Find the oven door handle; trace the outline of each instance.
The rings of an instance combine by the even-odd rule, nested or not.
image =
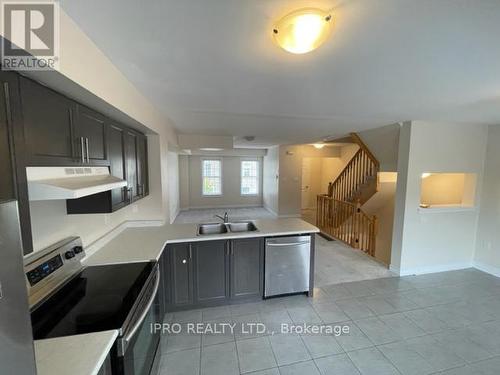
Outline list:
[[[153,292],[150,299],[147,304],[144,310],[141,314],[137,322],[127,335],[122,339],[122,346],[123,355],[129,343],[145,319],[151,307],[154,302],[159,289],[160,281],[160,271],[158,267],[156,273],[156,278],[154,287]]]

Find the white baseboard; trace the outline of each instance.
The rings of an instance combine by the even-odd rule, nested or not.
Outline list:
[[[89,245],[85,247],[85,253],[87,258],[93,254],[112,240],[116,237],[126,229],[128,228],[141,227],[151,227],[160,226],[166,224],[161,220],[136,220],[134,221],[126,221],[117,226],[113,229],[93,242]]]
[[[487,273],[497,277],[500,277],[500,267],[491,266],[486,264],[482,262],[474,261],[473,263],[473,267],[479,270]]]
[[[242,205],[225,205],[205,206],[191,206],[187,208],[183,208],[182,211],[186,211],[200,209],[200,210],[205,209],[219,209],[240,208],[263,208],[262,204],[244,204]]]
[[[421,267],[409,268],[398,269],[392,265],[389,268],[390,270],[400,276],[418,275],[425,274],[443,272],[464,269],[473,267],[473,264],[470,262],[465,262],[463,263],[458,263],[441,265]]]

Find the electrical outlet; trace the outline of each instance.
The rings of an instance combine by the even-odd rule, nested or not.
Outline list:
[[[137,205],[133,205],[132,207],[132,211],[133,213],[137,213],[139,210]]]

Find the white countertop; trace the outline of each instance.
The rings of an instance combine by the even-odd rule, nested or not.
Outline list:
[[[37,371],[37,375],[97,375],[118,335],[118,330],[108,331],[64,337],[40,340],[35,340],[35,351]]]
[[[85,260],[85,265],[97,265],[117,263],[125,263],[149,261],[159,259],[166,244],[188,242],[205,241],[225,239],[248,238],[277,236],[319,232],[318,228],[298,218],[289,218],[285,219],[265,219],[253,221],[259,231],[249,232],[229,233],[199,236],[197,234],[197,224],[169,224],[161,226],[128,228],[122,232]]]

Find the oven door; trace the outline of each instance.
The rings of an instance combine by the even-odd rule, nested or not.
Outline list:
[[[115,349],[115,355],[113,369],[113,375],[157,375],[161,350],[158,349],[161,335],[160,330],[156,334],[152,328],[155,323],[162,323],[159,289],[160,281],[159,267],[155,266],[154,276],[148,286],[148,290],[143,297],[137,309],[129,329],[118,338]]]

